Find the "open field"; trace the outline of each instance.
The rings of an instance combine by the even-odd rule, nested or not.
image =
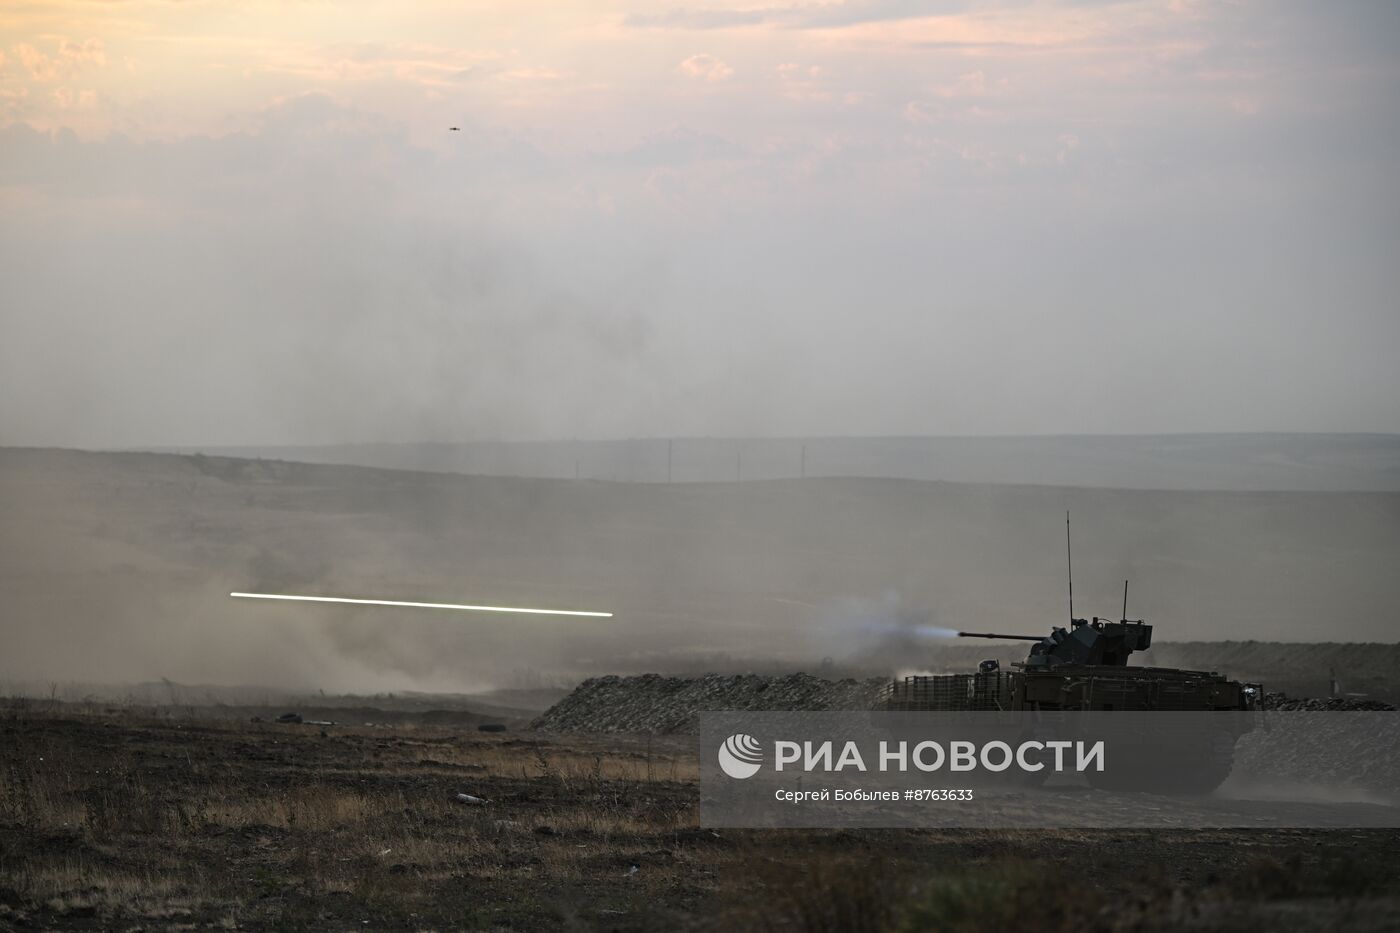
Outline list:
[[[1129,615],[1156,624],[1156,641],[1394,642],[1400,593],[1400,494],[1146,491],[831,478],[745,483],[659,485],[469,476],[191,456],[0,449],[0,581],[7,598],[0,680],[251,684],[362,693],[409,689],[463,693],[504,686],[566,686],[597,673],[814,670],[825,660],[852,673],[885,674],[897,667],[935,666],[941,646],[911,633],[915,624],[1038,633],[1064,618],[1064,510],[1074,510],[1077,608],[1082,615],[1119,613],[1123,578],[1133,579]],[[611,620],[519,619],[357,608],[242,604],[226,597],[235,588],[613,610]]]
[[[717,930],[1068,930],[1392,929],[1400,919],[1400,833],[1355,831],[1045,832],[1022,831],[712,832],[696,826],[695,750],[682,739],[478,733],[410,723],[389,727],[315,727],[188,719],[176,713],[11,700],[0,715],[0,926],[31,929],[285,928]],[[459,804],[459,791],[487,798],[487,805]]]

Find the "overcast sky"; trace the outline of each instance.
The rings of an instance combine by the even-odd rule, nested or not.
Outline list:
[[[597,3],[126,2],[6,2],[0,14],[0,443],[111,446],[691,435],[1400,430],[1400,3],[1045,2]]]

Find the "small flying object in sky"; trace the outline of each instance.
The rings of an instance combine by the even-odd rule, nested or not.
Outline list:
[[[455,126],[451,126],[450,128],[449,126],[449,131],[460,131],[460,127]]]

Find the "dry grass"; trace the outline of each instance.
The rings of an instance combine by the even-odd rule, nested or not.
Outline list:
[[[0,903],[51,924],[90,918],[186,919],[202,925],[316,924],[326,920],[316,902],[332,903],[331,915],[418,917],[440,912],[444,889],[460,892],[447,914],[468,926],[577,912],[559,905],[579,898],[568,887],[625,886],[621,891],[674,884],[668,859],[651,866],[641,882],[630,878],[628,866],[696,824],[696,802],[680,775],[694,776],[696,766],[673,749],[627,748],[617,751],[510,737],[462,736],[442,729],[345,730],[323,737],[315,728],[151,720],[132,714],[25,704],[11,707],[4,721],[16,739],[0,759],[0,828],[8,845],[0,853]],[[541,878],[559,895],[490,897],[507,905],[480,913],[482,885],[538,891]],[[492,802],[477,807],[456,800],[458,791],[484,797]]]
[[[694,748],[687,742],[619,738],[461,735],[442,729],[334,729],[142,717],[139,713],[29,705],[0,711],[0,926],[338,929],[371,927],[455,929],[739,929],[812,931],[1169,929],[1212,911],[1234,923],[1241,911],[1326,897],[1383,910],[1384,898],[1400,894],[1393,869],[1400,861],[1398,834],[1276,834],[1270,843],[1280,854],[1250,858],[1257,834],[975,831],[881,832],[711,832],[698,826]],[[457,801],[459,791],[490,799],[478,807]]]

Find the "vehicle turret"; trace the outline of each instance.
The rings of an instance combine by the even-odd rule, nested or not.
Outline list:
[[[958,632],[959,637],[972,637],[1032,641],[1030,652],[1022,666],[1028,670],[1044,670],[1066,666],[1126,666],[1131,652],[1148,649],[1151,644],[1152,626],[1140,621],[1113,621],[1096,617],[1092,620],[1074,619],[1070,628],[1055,627],[1048,636],[1010,635],[995,633]]]

